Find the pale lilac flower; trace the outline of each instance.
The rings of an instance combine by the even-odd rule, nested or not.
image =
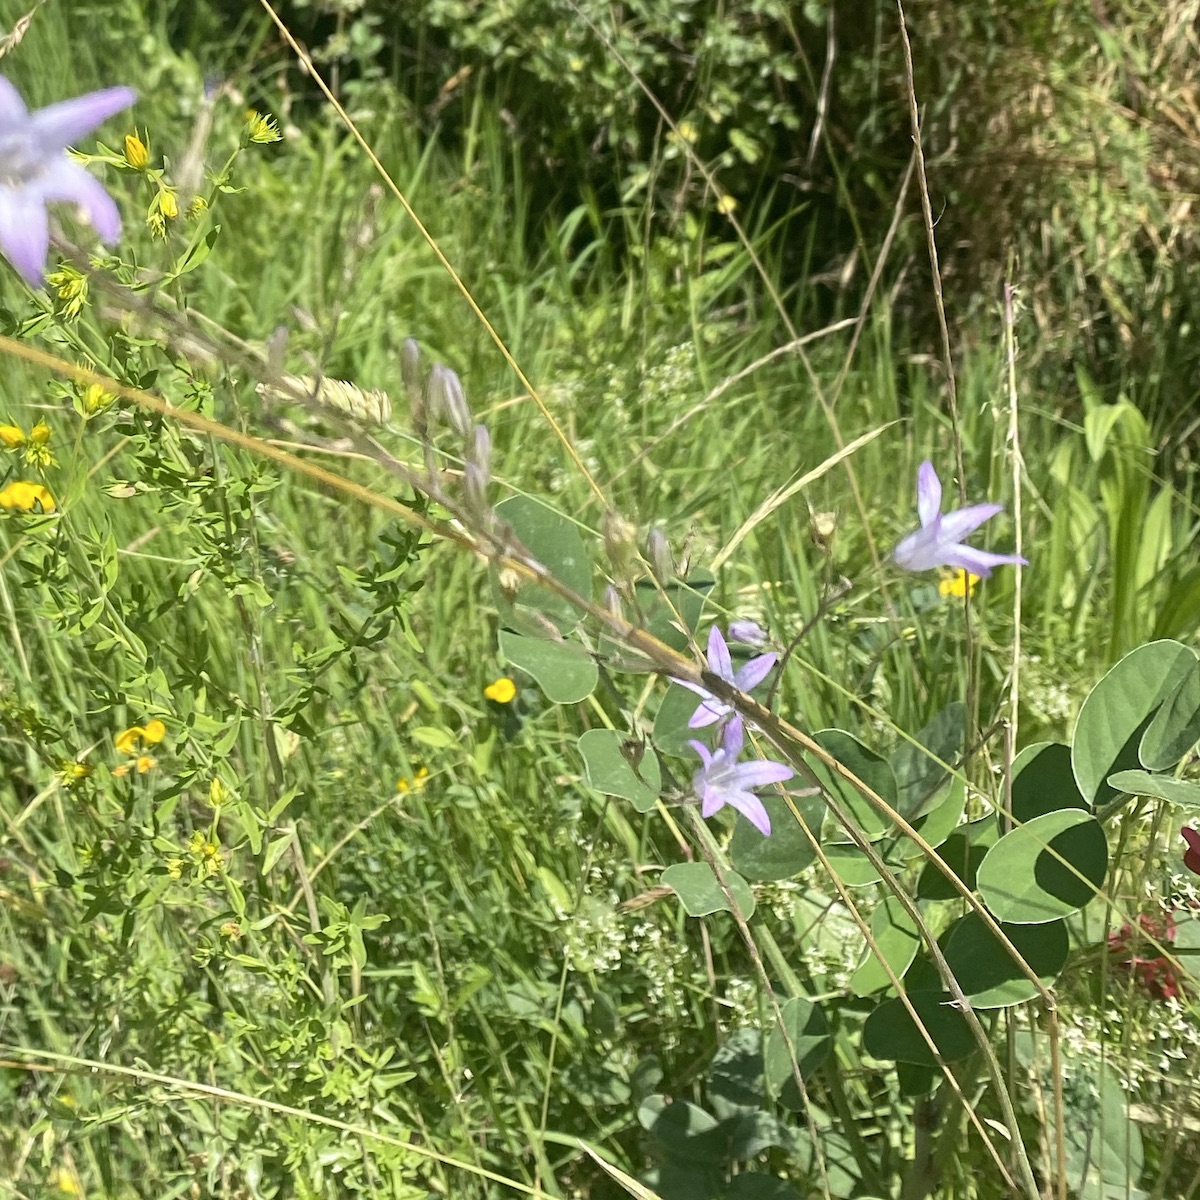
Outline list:
[[[777,660],[776,653],[767,653],[751,659],[735,673],[726,641],[718,627],[714,626],[710,630],[707,653],[708,670],[740,691],[748,693],[765,679]],[[689,721],[689,728],[699,728],[714,724],[733,711],[731,706],[721,701],[700,685],[681,679],[674,679],[676,683],[702,697],[703,701]]]
[[[741,644],[756,648],[761,648],[767,644],[768,638],[767,632],[756,622],[750,619],[740,619],[732,622],[729,626],[729,640]]]
[[[24,279],[33,286],[41,285],[49,244],[49,226],[46,205],[63,201],[76,204],[104,242],[114,242],[120,234],[120,218],[116,205],[98,181],[64,153],[66,147],[133,103],[137,95],[131,88],[117,87],[94,92],[29,113],[12,83],[0,75],[0,250]]]
[[[1027,564],[1027,560],[1017,555],[1002,555],[979,550],[962,544],[962,540],[1004,509],[1000,504],[982,504],[941,513],[942,490],[940,481],[931,463],[927,460],[921,464],[918,474],[918,510],[921,528],[903,538],[896,547],[893,558],[900,567],[915,573],[943,566],[965,570],[980,577],[988,578],[993,567],[1006,564]]]
[[[766,837],[771,831],[770,821],[764,803],[750,789],[772,783],[782,782],[793,777],[793,769],[785,764],[768,760],[760,760],[737,763],[744,745],[743,724],[741,716],[736,716],[725,725],[720,749],[711,752],[703,743],[693,740],[688,743],[701,758],[703,765],[693,778],[693,792],[702,801],[702,817],[709,818],[725,805],[730,805],[743,815]]]

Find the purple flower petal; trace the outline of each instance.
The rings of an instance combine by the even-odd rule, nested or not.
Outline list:
[[[729,639],[735,642],[756,648],[760,648],[766,644],[768,636],[765,630],[755,621],[748,619],[740,619],[730,623],[728,631]]]
[[[689,728],[694,729],[706,727],[716,723],[733,710],[729,707],[711,696],[698,707],[688,723]]]
[[[719,628],[715,624],[710,630],[707,653],[708,668],[712,673],[729,682],[733,682],[733,668],[727,644]]]
[[[1003,506],[999,504],[981,504],[952,511],[941,516],[940,537],[946,542],[955,543],[961,541],[988,520],[1003,511]]]
[[[49,231],[47,213],[39,195],[27,189],[0,189],[0,250],[22,277],[33,287],[40,286],[43,280],[43,269],[49,247]]]
[[[687,680],[671,677],[672,682],[696,694],[706,698],[712,698],[711,692],[703,686]]]
[[[736,764],[729,773],[730,786],[743,790],[788,780],[794,775],[793,769],[785,764],[764,760]]]
[[[731,805],[751,822],[765,837],[771,835],[771,827],[769,817],[765,806],[760,798],[749,792],[733,792],[726,795],[726,803]]]
[[[1028,561],[1017,555],[996,554],[963,545],[955,545],[947,548],[943,561],[948,566],[965,570],[982,578],[989,578],[993,567],[1003,565],[1028,565]]]
[[[920,466],[918,472],[918,513],[922,527],[929,525],[941,510],[942,487],[938,476],[930,461],[926,460]]]
[[[726,765],[732,765],[741,753],[744,745],[744,728],[741,716],[735,716],[728,723],[722,735],[722,750],[726,757]]]
[[[939,521],[935,520],[932,526],[915,531],[902,539],[893,552],[894,561],[904,569],[915,572],[933,569],[942,564],[943,546],[937,536]]]
[[[29,121],[32,134],[47,155],[64,149],[117,113],[133,105],[137,93],[129,87],[115,87],[94,92],[45,107],[32,114]]]
[[[53,162],[37,184],[44,201],[70,202],[77,205],[104,242],[112,243],[120,236],[121,222],[117,206],[99,182],[78,164],[64,157]]]
[[[704,744],[696,740],[689,740],[689,745],[700,757],[705,768],[710,767],[712,760],[712,754]]]
[[[16,88],[4,77],[0,75],[0,126],[23,124],[27,116],[27,110]]]
[[[775,664],[778,656],[773,652],[758,656],[746,663],[736,674],[734,678],[734,684],[741,691],[748,693],[760,684],[767,676]]]

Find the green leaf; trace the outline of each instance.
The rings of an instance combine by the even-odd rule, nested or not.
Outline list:
[[[985,819],[991,827],[992,839],[982,843],[969,826],[958,829],[938,849],[939,855],[968,889],[974,890],[979,867],[998,834],[994,821]],[[917,885],[917,897],[923,900],[953,900],[961,898],[961,894],[934,863],[928,861],[922,869]]]
[[[879,881],[881,877],[879,872],[857,845],[848,841],[835,840],[826,836],[823,840],[823,848],[831,868],[846,887],[865,886]],[[893,839],[875,845],[874,849],[880,854],[886,866],[894,872],[901,872],[906,868],[901,856],[906,839]]]
[[[637,811],[644,813],[654,808],[661,789],[661,773],[657,757],[653,749],[614,730],[594,729],[586,732],[579,738],[577,745],[583,757],[589,784],[598,791],[631,801]],[[628,754],[641,754],[636,771]]]
[[[1012,816],[1019,825],[1047,813],[1070,808],[1088,811],[1089,804],[1080,791],[1072,767],[1070,747],[1060,743],[1037,743],[1023,749],[1013,761]]]
[[[221,226],[218,224],[213,226],[200,242],[188,249],[178,261],[170,273],[170,278],[177,278],[199,267],[209,256],[221,231]]]
[[[789,1039],[802,1078],[806,1081],[831,1053],[833,1044],[827,1020],[820,1006],[805,997],[793,997],[784,1003],[781,1008],[782,1024],[787,1033],[787,1040],[778,1024],[773,1022],[767,1035],[764,1050],[764,1074],[769,1091],[786,1107],[795,1111],[804,1108],[804,1102],[793,1076],[793,1060],[788,1044]]]
[[[690,730],[687,724],[702,701],[695,694],[673,682],[668,687],[655,718],[652,736],[655,745],[661,752],[674,756],[688,756],[697,767],[700,763],[687,744],[690,739],[703,740],[704,730]]]
[[[639,1107],[637,1116],[640,1123],[663,1153],[686,1163],[715,1163],[723,1160],[725,1141],[716,1118],[701,1108],[684,1100],[669,1100],[660,1094],[646,1098]]]
[[[1087,905],[1103,882],[1107,871],[1108,853],[1104,832],[1098,821],[1078,809],[1067,809],[1042,815],[1005,835],[991,848],[979,867],[977,885],[986,905],[999,920],[1023,924],[1035,924],[1059,919]]]
[[[519,635],[508,630],[500,630],[499,647],[502,655],[510,663],[533,676],[549,701],[562,704],[578,702],[589,696],[598,683],[599,675],[596,663],[584,648],[573,642],[557,642]]]
[[[862,1033],[863,1046],[867,1053],[880,1060],[903,1062],[919,1066],[936,1067],[938,1061],[900,998],[896,997],[885,1001],[866,1018]],[[916,991],[908,993],[908,998],[943,1059],[948,1062],[962,1061],[975,1049],[975,1042],[965,1016],[950,1004],[952,997],[946,991]]]
[[[656,638],[679,652],[687,652],[707,597],[715,585],[715,580],[710,572],[701,572],[690,576],[688,580],[669,584],[660,593],[658,585],[648,580],[639,580],[635,586],[635,595],[640,611],[643,627]],[[731,653],[736,651],[737,647],[731,647]]]
[[[1155,797],[1186,808],[1200,808],[1200,783],[1177,779],[1164,775],[1154,775],[1143,771],[1128,770],[1110,776],[1108,782],[1113,788],[1131,795]]]
[[[1140,763],[1150,771],[1167,770],[1175,766],[1200,740],[1200,660],[1195,660],[1155,715],[1142,738],[1139,750]]]
[[[445,729],[433,726],[418,726],[409,731],[410,736],[416,741],[432,749],[447,749],[457,745],[457,740]]]
[[[887,962],[896,978],[902,978],[915,957],[920,945],[920,937],[912,918],[894,895],[887,895],[871,915],[870,928],[878,947],[879,955],[868,948],[866,956],[850,980],[850,988],[855,995],[864,996],[893,985],[882,963]]]
[[[889,763],[849,733],[838,729],[824,729],[813,734],[814,740],[893,808],[897,806],[897,783]],[[892,828],[891,822],[841,776],[810,755],[808,761],[820,784],[853,818],[864,835],[873,841],[881,837]]]
[[[269,875],[283,854],[291,844],[294,837],[294,829],[289,829],[281,835],[270,842],[267,847],[261,872],[262,877]]]
[[[1141,766],[1137,751],[1143,734],[1160,705],[1172,694],[1185,674],[1192,669],[1197,656],[1185,646],[1172,640],[1146,644],[1130,652],[1103,677],[1086,699],[1080,711],[1072,742],[1072,766],[1081,794],[1090,804],[1101,808],[1114,798],[1114,791],[1105,781],[1116,772]]]
[[[794,815],[787,799],[772,791],[764,791],[761,797],[771,823],[771,836],[765,837],[744,817],[739,814],[729,850],[732,863],[743,876],[754,881],[773,881],[791,878],[808,867],[815,858],[815,850],[809,836]],[[819,797],[806,797],[792,801],[813,836],[819,839],[825,802]]]
[[[965,704],[955,701],[943,708],[915,736],[916,745],[906,740],[901,742],[892,754],[891,763],[898,788],[899,811],[909,820],[926,808],[947,778],[947,771],[935,759],[953,765],[962,750],[966,716]]]
[[[1038,995],[1038,990],[1013,959],[1009,951],[986,925],[979,913],[971,912],[954,925],[945,944],[945,958],[961,988],[977,1009],[1008,1007],[1031,999]],[[1033,925],[1001,923],[1000,928],[1034,973],[1047,985],[1061,972],[1069,951],[1069,937],[1065,922],[1060,920]]]
[[[592,596],[592,565],[585,546],[575,524],[562,514],[529,496],[512,496],[496,506],[497,515],[507,522],[532,556],[559,581],[587,600]],[[564,633],[574,628],[583,615],[573,606],[537,583],[524,582],[520,586],[513,602],[499,594],[497,602],[505,623],[534,636],[544,631],[544,627],[531,612],[547,618]]]
[[[729,902],[709,864],[705,862],[677,863],[663,870],[661,882],[675,891],[688,915],[698,917],[721,911],[731,911]],[[746,881],[735,872],[728,870],[725,874],[729,886],[744,919],[750,919],[755,909],[754,895]]]
[[[943,791],[941,799],[935,798],[928,811],[910,821],[914,829],[935,850],[944,843],[958,826],[965,808],[966,791],[962,780],[954,777]],[[917,856],[924,852],[910,839],[906,839],[905,846],[906,855]]]

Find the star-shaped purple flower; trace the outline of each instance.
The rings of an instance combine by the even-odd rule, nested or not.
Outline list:
[[[41,285],[49,246],[49,227],[46,205],[52,202],[76,203],[103,241],[114,242],[120,234],[120,218],[116,205],[100,183],[64,153],[66,147],[133,103],[137,95],[131,88],[117,87],[91,93],[29,113],[14,86],[0,75],[0,251],[31,286]]]
[[[709,818],[725,805],[730,805],[743,815],[766,837],[771,833],[770,821],[764,804],[750,789],[771,783],[782,782],[794,776],[793,769],[785,764],[768,760],[759,760],[742,763],[737,762],[744,745],[743,723],[740,716],[735,716],[726,724],[722,736],[721,747],[714,752],[694,739],[688,743],[701,758],[703,765],[693,778],[693,791],[702,803],[702,816]]]
[[[942,486],[932,464],[926,461],[921,464],[918,474],[918,510],[921,528],[903,538],[896,547],[893,556],[896,563],[906,570],[917,572],[944,566],[962,569],[984,578],[990,576],[993,567],[1006,564],[1028,565],[1025,559],[1017,555],[1002,555],[979,550],[962,544],[962,540],[1004,509],[1000,504],[982,504],[941,513]]]
[[[718,627],[712,626],[708,641],[707,658],[709,671],[742,692],[748,693],[765,679],[777,660],[776,653],[767,653],[751,659],[735,673],[727,643]],[[714,724],[733,711],[731,707],[718,699],[702,686],[682,679],[674,679],[676,683],[702,697],[703,701],[689,721],[689,728],[699,728]]]

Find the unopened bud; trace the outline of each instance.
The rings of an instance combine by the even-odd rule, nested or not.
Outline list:
[[[651,530],[647,540],[647,553],[653,574],[658,581],[664,585],[670,582],[674,574],[674,565],[669,544],[661,529],[656,527]]]
[[[623,579],[630,576],[635,554],[637,532],[635,527],[617,512],[610,510],[605,513],[602,524],[602,533],[605,552],[617,575]]]
[[[623,607],[621,597],[616,587],[610,584],[605,589],[603,595],[603,606],[610,615],[619,620],[624,620]]]
[[[473,462],[467,462],[463,474],[463,490],[467,508],[476,518],[485,518],[490,512],[487,498],[488,476]]]
[[[731,622],[728,629],[729,640],[741,644],[757,648],[763,647],[767,644],[768,636],[765,630],[753,620],[747,619],[742,619]]]
[[[149,151],[136,132],[124,136],[124,157],[127,164],[132,168],[139,171],[147,169],[149,159]]]
[[[431,371],[428,390],[431,410],[436,407],[456,434],[465,442],[472,436],[473,424],[470,410],[460,380],[455,372],[442,364],[436,364]],[[438,393],[438,400],[434,400],[434,393]]]
[[[401,372],[403,384],[409,401],[411,415],[414,425],[419,433],[424,433],[426,425],[427,418],[420,377],[421,365],[421,350],[415,339],[410,337],[405,339],[401,351]]]
[[[491,454],[491,441],[489,432],[485,425],[480,424],[475,426],[473,446],[470,455],[470,459],[479,469],[486,479],[490,478]]]

